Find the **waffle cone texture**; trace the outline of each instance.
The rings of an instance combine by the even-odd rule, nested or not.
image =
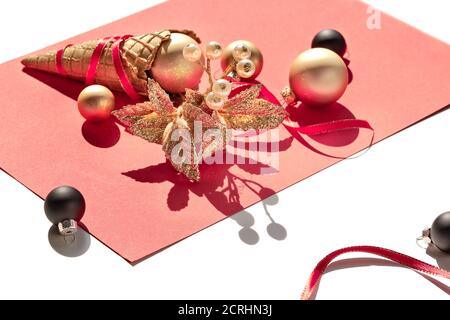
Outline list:
[[[164,30],[156,32],[131,37],[124,41],[121,47],[121,59],[127,76],[137,93],[143,95],[147,95],[147,82],[153,62],[162,44],[170,39],[171,33],[183,33],[200,42],[200,41],[194,32],[189,30]],[[86,76],[93,53],[101,39],[97,39],[69,46],[64,50],[62,57],[62,66],[67,73],[63,76],[80,81],[85,81]],[[113,90],[120,91],[124,91],[115,68],[112,56],[112,52],[113,40],[106,45],[101,54],[100,59],[96,71],[95,83],[103,85]],[[57,50],[30,56],[22,60],[22,63],[25,67],[56,74],[60,74],[57,69],[56,60]]]

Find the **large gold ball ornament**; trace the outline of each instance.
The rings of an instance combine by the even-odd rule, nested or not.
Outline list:
[[[348,72],[347,67],[342,58],[334,52],[328,49],[322,48],[314,48],[305,51],[295,58],[290,68],[289,77],[290,86],[293,92],[298,99],[308,105],[315,106],[323,106],[337,101],[344,93],[348,84]]]
[[[91,121],[100,121],[108,119],[114,109],[115,105],[115,99],[113,93],[109,89],[104,86],[100,85],[90,85],[81,91],[79,95],[77,100],[78,108],[80,113],[86,120]]]
[[[243,44],[248,48],[249,48],[251,53],[248,59],[252,61],[255,66],[255,70],[253,74],[249,79],[254,79],[258,77],[262,70],[263,66],[263,56],[260,50],[256,46],[255,44],[249,41],[245,40],[238,40],[231,43],[225,48],[224,48],[222,56],[221,63],[222,70],[226,70],[229,65],[236,62],[233,53],[235,48]]]
[[[183,54],[184,48],[189,44],[194,44],[198,46],[198,43],[190,37],[181,33],[172,33],[170,39],[162,44],[157,53],[152,67],[151,72],[153,79],[158,82],[163,89],[171,93],[184,93],[186,88],[193,89],[197,89],[201,80],[203,73],[203,69],[199,61],[190,61],[186,59]],[[199,59],[203,60],[203,56]]]

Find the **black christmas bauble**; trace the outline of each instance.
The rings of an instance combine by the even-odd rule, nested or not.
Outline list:
[[[445,212],[437,217],[434,221],[431,227],[430,232],[430,236],[431,240],[435,245],[437,247],[442,251],[450,253],[450,212]]]
[[[339,55],[342,56],[346,53],[347,45],[345,39],[341,33],[335,30],[331,29],[325,29],[316,34],[312,41],[311,47],[314,48],[319,47],[328,49],[333,51]]]
[[[72,219],[79,222],[84,214],[85,208],[85,200],[82,194],[76,189],[70,186],[61,186],[52,190],[47,196],[45,200],[44,206],[44,210],[47,217],[54,225],[65,220]]]

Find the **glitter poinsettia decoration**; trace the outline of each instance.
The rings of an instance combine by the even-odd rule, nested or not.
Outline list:
[[[189,180],[200,181],[199,164],[203,158],[213,155],[217,151],[225,147],[231,133],[230,129],[246,130],[253,129],[258,130],[275,128],[286,118],[286,111],[279,106],[258,98],[262,85],[255,85],[228,99],[232,88],[231,82],[224,79],[214,81],[211,74],[210,60],[219,58],[221,54],[221,46],[216,42],[210,42],[206,49],[206,67],[201,60],[203,53],[197,45],[188,44],[183,52],[186,59],[192,61],[198,61],[209,76],[210,87],[204,93],[187,89],[179,106],[175,107],[174,103],[157,82],[151,79],[148,80],[148,101],[126,106],[119,110],[113,112],[114,116],[127,127],[128,132],[152,142],[161,144],[166,157],[177,171],[183,173]]]

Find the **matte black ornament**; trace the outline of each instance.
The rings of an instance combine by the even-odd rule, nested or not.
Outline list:
[[[431,227],[430,232],[430,237],[433,244],[441,250],[445,252],[450,253],[450,212],[445,212],[437,217],[434,221]]]
[[[314,40],[313,38],[311,47],[314,48],[319,47],[328,49],[333,51],[339,55],[342,56],[346,53],[347,45],[345,39],[341,33],[335,30],[331,29],[324,29],[315,35]]]
[[[85,200],[82,194],[75,188],[68,186],[61,186],[52,190],[46,197],[44,205],[44,210],[47,217],[53,224],[57,224],[61,234],[71,234],[77,231],[77,222],[80,221],[84,214],[85,210]]]

